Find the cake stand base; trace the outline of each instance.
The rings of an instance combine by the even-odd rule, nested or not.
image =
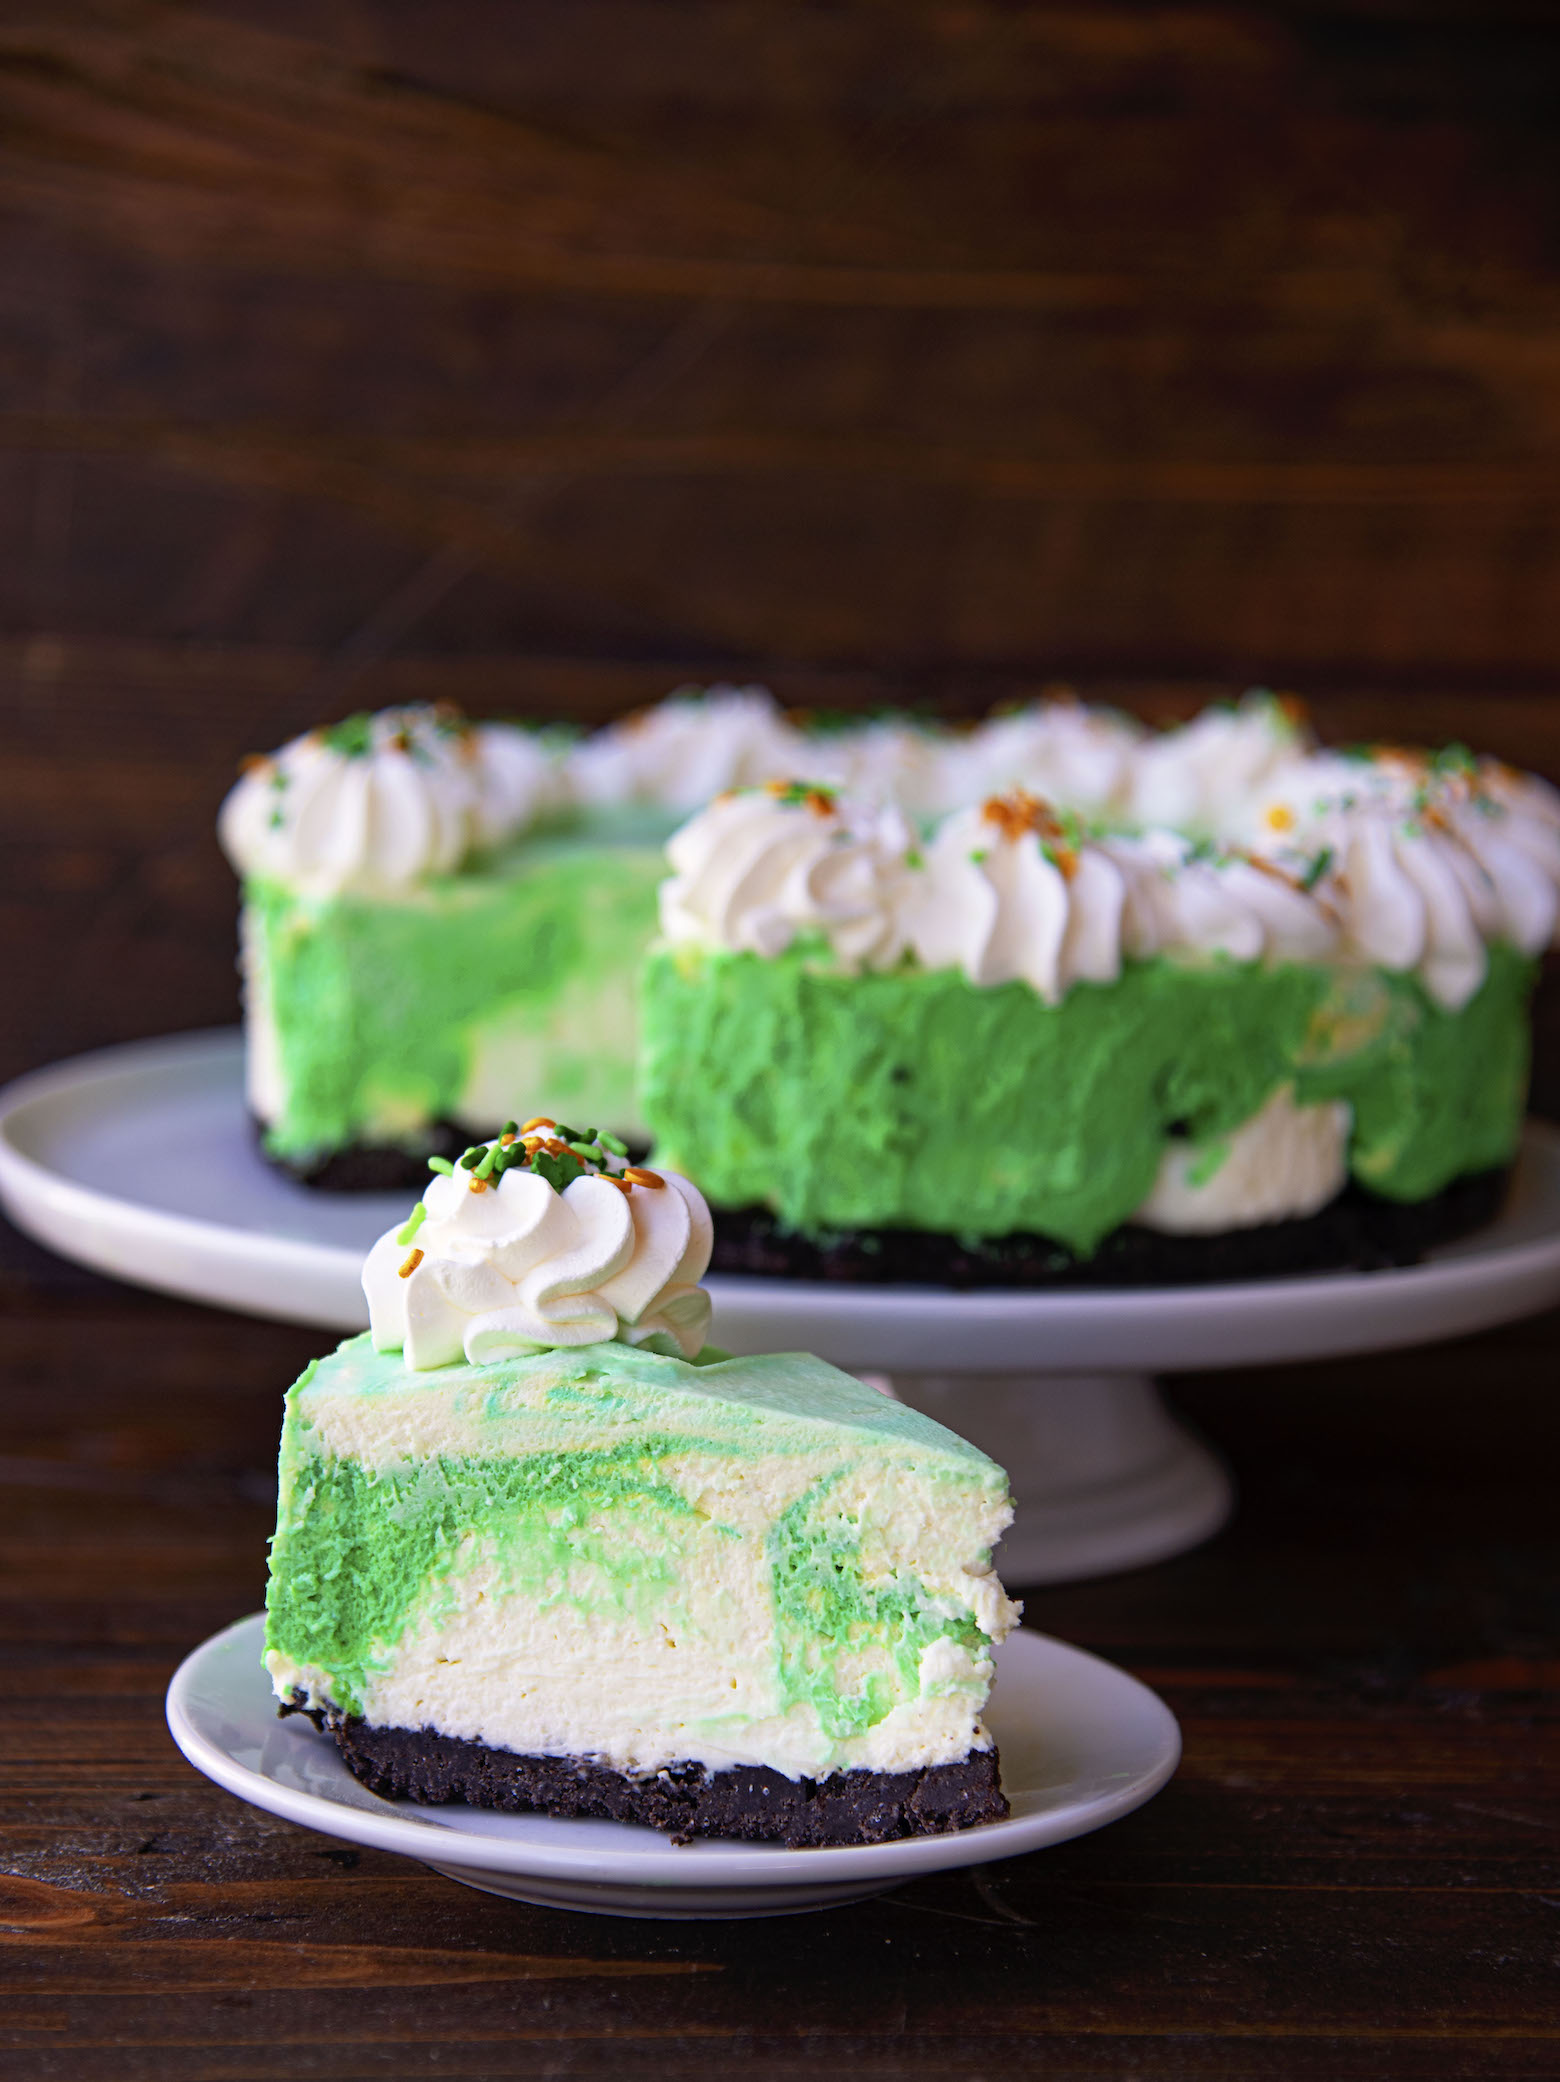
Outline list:
[[[1172,1416],[1151,1377],[1142,1374],[992,1375],[893,1374],[893,1389],[900,1399],[963,1435],[1007,1467],[1016,1506],[1016,1521],[1001,1542],[997,1564],[1009,1586],[1061,1583],[1157,1562],[1203,1542],[1224,1524],[1234,1504],[1233,1484],[1223,1465]]]

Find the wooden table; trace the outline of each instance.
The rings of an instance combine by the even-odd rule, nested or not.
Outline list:
[[[142,1295],[62,1266],[8,1233],[0,1261],[0,1620],[6,1705],[0,1785],[0,2067],[10,2082],[201,2078],[819,2076],[1048,2077],[1552,2078],[1560,2069],[1560,1798],[1556,1360],[1560,1315],[1428,1352],[1185,1380],[1178,1400],[1232,1458],[1243,1491],[1238,1521],[1205,1550],[1153,1571],[1030,1595],[1030,1621],[1122,1662],[1165,1694],[1186,1731],[1182,1773],[1149,1808],[1101,1835],[1021,1860],[906,1886],[865,1905],[787,1920],[685,1926],[568,1915],[489,1899],[395,1857],[349,1849],[249,1810],[186,1767],[164,1730],[162,1693],[184,1651],[261,1600],[280,1394],[321,1338]]]

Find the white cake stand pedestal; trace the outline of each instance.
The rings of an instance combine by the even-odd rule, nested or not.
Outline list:
[[[1017,1507],[1015,1522],[1001,1543],[1000,1566],[1013,1585],[1054,1583],[1108,1573],[1162,1560],[1201,1542],[1219,1529],[1234,1507],[1234,1486],[1222,1463],[1173,1417],[1151,1377],[1140,1373],[1049,1375],[894,1375],[893,1388],[900,1398],[971,1440],[1007,1467]]]
[[[1228,1516],[1233,1491],[1222,1467],[1167,1411],[1151,1375],[1317,1358],[1428,1342],[1488,1327],[1560,1303],[1560,1130],[1529,1122],[1509,1204],[1497,1223],[1413,1268],[1200,1287],[977,1293],[712,1277],[715,1341],[741,1354],[807,1349],[853,1372],[887,1372],[901,1396],[986,1448],[1009,1469],[1019,1511],[1000,1558],[1013,1584],[1064,1581],[1161,1559],[1207,1538]],[[367,1325],[359,1273],[368,1245],[407,1210],[407,1196],[312,1195],[266,1167],[255,1152],[244,1113],[241,1039],[235,1029],[134,1044],[53,1066],[0,1091],[0,1203],[19,1226],[58,1252],[123,1279],[222,1307],[348,1333]]]

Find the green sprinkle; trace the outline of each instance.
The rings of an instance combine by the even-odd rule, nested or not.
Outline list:
[[[1334,849],[1329,846],[1323,848],[1314,858],[1301,881],[1302,888],[1307,892],[1311,891],[1328,871],[1334,860]]]
[[[597,1139],[602,1146],[616,1156],[624,1158],[627,1154],[627,1144],[613,1134],[606,1131],[599,1131]]]
[[[407,1222],[397,1234],[396,1240],[398,1244],[407,1245],[412,1242],[427,1214],[427,1207],[420,1201],[413,1209]]]
[[[571,1141],[566,1145],[572,1153],[587,1161],[593,1162],[597,1161],[597,1153],[593,1144],[582,1141]]]
[[[473,1145],[464,1152],[459,1160],[460,1166],[468,1170],[474,1170],[481,1161],[485,1153],[485,1145]]]
[[[500,1145],[495,1141],[487,1150],[485,1154],[473,1168],[475,1177],[485,1180],[490,1177],[500,1154]]]
[[[513,1120],[506,1120],[502,1125],[500,1135],[514,1136],[518,1135],[518,1124]]]
[[[567,1144],[586,1140],[579,1130],[561,1124],[556,1124],[552,1133],[561,1141]]]
[[[453,1175],[454,1165],[447,1159],[437,1156],[432,1156],[427,1159],[430,1170],[445,1175]]]
[[[764,791],[785,806],[796,807],[808,804],[814,798],[825,801],[832,807],[840,791],[836,784],[821,783],[793,780],[781,786],[773,783],[766,784]]]
[[[349,716],[320,734],[327,747],[345,757],[363,757],[371,751],[374,717],[370,712],[362,711]]]

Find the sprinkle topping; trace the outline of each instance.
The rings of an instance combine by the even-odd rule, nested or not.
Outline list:
[[[1076,831],[1058,817],[1050,804],[1021,787],[1015,787],[1004,793],[988,798],[982,806],[982,818],[996,827],[1006,839],[1015,843],[1031,832],[1039,839],[1049,858],[1067,880],[1071,880],[1077,871]]]
[[[831,785],[795,780],[774,779],[764,784],[764,791],[788,807],[805,807],[821,819],[831,817],[836,813],[838,789]]]

